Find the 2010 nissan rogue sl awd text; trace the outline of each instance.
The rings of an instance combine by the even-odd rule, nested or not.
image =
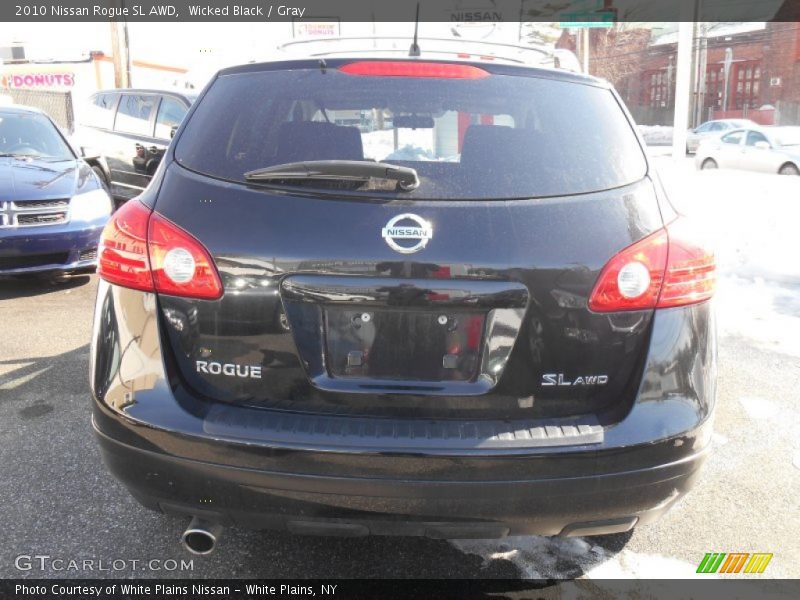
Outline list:
[[[660,517],[693,485],[709,446],[715,394],[716,346],[711,302],[715,278],[714,255],[670,204],[650,167],[630,117],[607,82],[567,71],[476,60],[330,58],[253,64],[221,70],[192,106],[146,192],[117,211],[102,235],[92,355],[93,423],[107,467],[145,507],[194,518],[183,541],[195,553],[210,552],[222,527],[280,528],[297,533],[347,535],[386,534],[490,538],[511,534],[586,535],[622,532]]]

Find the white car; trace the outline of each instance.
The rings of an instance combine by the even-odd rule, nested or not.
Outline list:
[[[704,140],[697,149],[695,163],[698,169],[733,168],[788,175],[800,175],[800,140],[790,139],[782,139],[775,133],[758,128],[744,128],[734,130],[719,137]]]
[[[686,153],[694,153],[704,139],[718,137],[728,131],[741,128],[753,127],[757,127],[756,123],[748,119],[719,119],[705,122],[694,129],[687,130]]]

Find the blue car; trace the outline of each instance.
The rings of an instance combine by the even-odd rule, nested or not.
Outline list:
[[[33,273],[59,276],[93,270],[96,266],[98,241],[112,210],[111,201],[98,175],[81,159],[49,117],[32,107],[0,107],[0,277]]]

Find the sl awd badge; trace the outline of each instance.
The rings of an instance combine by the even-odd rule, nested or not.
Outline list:
[[[400,253],[407,254],[416,252],[424,248],[432,237],[433,232],[431,224],[417,215],[410,213],[404,213],[391,219],[381,231],[381,235],[390,248]]]

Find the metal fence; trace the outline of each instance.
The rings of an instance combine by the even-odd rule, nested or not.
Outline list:
[[[796,103],[781,101],[777,101],[775,113],[776,113],[775,122],[777,125],[788,126],[796,126],[800,125],[800,103]]]
[[[11,96],[12,100],[17,104],[39,108],[45,112],[67,133],[72,133],[74,129],[74,119],[73,104],[71,92],[63,92],[39,90],[13,89],[3,91]]]
[[[673,122],[674,109],[671,107],[655,107],[639,105],[637,106],[628,106],[630,112],[637,124],[642,125],[654,125],[671,126]]]

